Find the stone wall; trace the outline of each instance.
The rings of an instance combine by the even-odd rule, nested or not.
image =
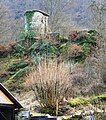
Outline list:
[[[48,15],[46,15],[39,11],[27,11],[25,15],[25,29],[26,31],[30,30],[34,32],[35,32],[36,36],[44,36],[48,33],[49,29],[48,22]]]

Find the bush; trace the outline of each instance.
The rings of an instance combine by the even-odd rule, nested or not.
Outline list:
[[[28,87],[33,90],[36,97],[36,98],[40,104],[42,110],[50,109],[54,111],[56,111],[56,105],[58,102],[58,105],[62,104],[63,102],[64,97],[68,97],[72,95],[72,89],[70,77],[70,71],[68,67],[66,67],[66,65],[62,63],[63,64],[57,64],[57,62],[51,60],[47,62],[45,61],[37,66],[37,69],[28,75],[26,78],[25,86]],[[40,112],[42,112],[41,110]]]
[[[74,100],[68,102],[68,106],[69,105],[72,107],[76,107],[80,105],[88,105],[90,103],[86,100],[77,98],[76,99],[72,99]]]
[[[8,70],[11,71],[16,71],[20,69],[24,68],[29,65],[27,62],[22,61],[18,61],[17,63],[10,64]]]
[[[0,71],[0,82],[2,83],[8,79],[9,77],[9,75],[7,71]]]
[[[71,42],[75,42],[76,39],[74,39],[78,36],[78,32],[76,31],[73,31],[69,32],[68,38]]]
[[[91,97],[88,99],[89,98],[86,99],[76,98],[72,100],[67,102],[67,104],[71,106],[72,107],[78,107],[79,105],[83,105],[87,106],[91,104],[95,104],[96,105],[95,103],[100,102],[98,101],[104,102],[102,101],[106,101],[106,94],[102,94],[97,96]]]
[[[97,101],[106,101],[106,94],[103,94],[96,96],[92,98],[91,98],[90,102],[93,103],[95,103]]]
[[[22,82],[24,81],[19,80],[17,81],[13,79],[11,79],[7,80],[5,83],[4,81],[4,85],[8,88],[9,91],[13,91],[22,90],[23,89],[23,85]]]
[[[22,33],[21,31],[20,38],[22,39],[26,39],[24,40],[28,39],[32,39],[36,36],[34,32],[32,31],[27,31],[29,32],[24,31]]]
[[[76,44],[73,44],[73,46],[72,44],[68,50],[68,53],[69,57],[73,58],[74,56],[74,58],[80,56],[81,56],[82,52],[83,54],[83,49],[81,48],[82,47]]]
[[[0,45],[0,58],[5,57],[7,56],[8,52],[8,50],[6,46],[2,45]]]
[[[15,80],[16,79],[17,80],[26,75],[26,73],[28,69],[28,67],[24,67],[26,68],[21,69],[15,73],[11,78],[10,76],[10,79],[14,79]]]

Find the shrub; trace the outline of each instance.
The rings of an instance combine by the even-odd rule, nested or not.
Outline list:
[[[30,64],[27,62],[22,61],[18,61],[18,62],[10,64],[8,70],[9,71],[16,71],[20,69],[24,68]]]
[[[94,96],[93,98],[93,96],[88,99],[89,98],[84,99],[86,98],[81,99],[83,98],[76,98],[72,100],[67,102],[67,104],[71,106],[72,107],[76,107],[80,105],[87,105],[85,106],[92,104],[92,105],[96,103],[96,102],[100,102],[101,100],[101,102],[106,101],[106,94],[100,94],[102,95]]]
[[[18,90],[22,90],[23,89],[23,85],[22,83],[23,81],[21,80],[17,80],[17,81],[13,79],[10,79],[6,81],[5,80],[4,84],[8,89],[10,91],[15,91],[16,92]]]
[[[4,78],[4,77],[8,76],[8,73],[5,71],[0,71],[0,78]]]
[[[0,59],[2,57],[6,57],[8,52],[6,46],[2,45],[0,45]]]
[[[92,103],[95,103],[97,101],[106,101],[106,94],[102,94],[97,96],[96,96],[90,99],[91,104]]]
[[[89,101],[88,100],[76,98],[77,99],[74,99],[68,102],[68,104],[72,107],[76,107],[80,105],[89,105]]]
[[[81,48],[82,47],[76,44],[73,44],[73,46],[72,44],[68,50],[68,53],[69,57],[77,57],[79,56],[83,53],[83,49]]]
[[[10,45],[6,46],[4,45],[0,45],[0,58],[8,56],[12,51],[12,47],[14,46]]]
[[[51,109],[51,110],[56,111],[56,105],[58,102],[58,105],[62,104],[63,102],[64,97],[70,97],[68,96],[72,95],[72,87],[70,77],[70,71],[68,67],[63,63],[59,64],[56,64],[58,63],[52,60],[50,60],[47,62],[45,61],[37,66],[37,69],[31,72],[26,78],[25,86],[28,87],[33,90],[36,97],[36,98],[40,104],[42,110]]]
[[[27,69],[28,71],[28,67],[26,67],[24,68],[19,70],[9,79],[14,79],[15,80],[16,79],[17,80],[26,75]]]
[[[71,42],[75,42],[76,39],[74,39],[78,36],[78,32],[76,31],[70,31],[68,37],[68,38]]]
[[[9,77],[9,75],[7,71],[0,71],[0,82],[2,83],[8,79]]]
[[[82,48],[84,52],[84,56],[88,56],[89,55],[91,51],[90,46],[89,44],[84,43],[82,46]]]
[[[20,38],[22,39],[26,39],[24,40],[28,39],[32,39],[36,36],[34,32],[32,31],[27,31],[29,32],[24,31],[22,33],[21,31]]]

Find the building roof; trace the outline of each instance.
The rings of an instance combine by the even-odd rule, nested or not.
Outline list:
[[[7,89],[0,83],[0,89],[11,101],[12,102],[13,102],[15,108],[23,108],[21,104],[19,102]]]
[[[50,15],[45,12],[41,10],[27,10],[24,15],[29,12],[39,12],[46,16],[48,16]]]

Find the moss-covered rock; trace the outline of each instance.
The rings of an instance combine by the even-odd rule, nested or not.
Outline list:
[[[68,102],[68,105],[72,106],[70,107],[75,107],[81,105],[88,105],[89,103],[89,101],[84,99],[83,99],[78,98],[74,99]]]
[[[97,101],[106,101],[106,94],[101,94],[103,95],[99,95],[94,97],[89,100],[91,104],[92,103],[93,103]]]
[[[68,101],[68,105],[72,106],[70,107],[75,107],[81,105],[89,105],[95,103],[97,101],[106,101],[106,94],[102,94],[102,95],[95,96],[88,99],[83,99],[77,98],[70,101]]]

